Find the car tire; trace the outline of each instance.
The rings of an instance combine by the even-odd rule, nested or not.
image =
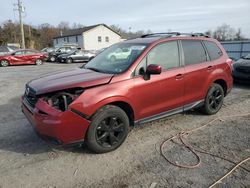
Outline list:
[[[52,56],[49,58],[50,62],[55,62],[56,61],[56,57],[54,56]]]
[[[35,62],[36,65],[42,65],[43,63],[44,62],[40,59],[37,59]]]
[[[116,149],[123,143],[127,136],[129,131],[129,120],[127,114],[120,108],[116,106],[112,105],[106,105],[95,113],[95,114],[91,119],[92,121],[88,129],[87,136],[87,147],[92,151],[96,153],[104,153],[112,151]]]
[[[115,62],[116,60],[116,58],[113,54],[110,58],[111,63],[112,62]]]
[[[73,60],[72,58],[68,58],[67,60],[66,58],[66,63],[70,64],[71,62],[72,64]]]
[[[224,99],[224,91],[221,85],[215,83],[213,84],[212,84],[207,93],[205,100],[204,105],[202,109],[205,114],[210,115],[216,114],[220,109],[222,106]]]
[[[6,67],[9,66],[9,61],[7,60],[2,60],[1,59],[0,64],[2,67]]]

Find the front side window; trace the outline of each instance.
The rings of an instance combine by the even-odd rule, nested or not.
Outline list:
[[[101,53],[99,53],[96,57],[86,64],[83,68],[90,69],[95,71],[100,72],[111,74],[117,74],[123,72],[129,68],[133,63],[141,54],[146,48],[148,44],[144,44],[138,43],[140,44],[132,43],[118,43],[106,49]]]
[[[169,42],[161,44],[160,44],[155,47],[148,53],[147,58],[147,65],[152,64],[156,64],[161,66],[163,70],[164,69],[169,69],[177,67],[179,67],[179,54],[178,45],[177,41],[172,41],[174,42]]]
[[[134,74],[136,76],[140,75],[144,75],[146,71],[147,65],[147,63],[146,58],[143,58],[143,59],[136,68]]]
[[[18,51],[13,54],[15,55],[23,55],[24,53],[24,51]]]
[[[179,67],[180,66],[179,53],[178,45],[177,41],[172,41],[174,42],[169,42],[158,45],[151,50],[143,59],[136,68],[134,74],[135,76],[139,75],[143,75],[145,73],[147,65],[154,64],[160,65],[161,66],[163,70],[167,70],[173,68]]]
[[[205,45],[208,52],[208,54],[211,60],[215,60],[219,58],[222,54],[222,52],[218,46],[213,42],[209,41],[203,41]]]
[[[189,65],[201,63],[207,61],[207,59],[205,51],[203,46],[201,42],[202,41],[190,40],[182,40],[182,45],[184,54],[185,64],[185,65]]]

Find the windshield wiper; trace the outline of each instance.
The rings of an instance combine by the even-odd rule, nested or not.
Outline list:
[[[92,70],[96,72],[102,72],[98,69],[93,67],[83,67],[86,69]]]

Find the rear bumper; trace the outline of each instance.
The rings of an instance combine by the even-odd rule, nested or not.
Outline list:
[[[23,98],[22,110],[26,117],[29,121],[37,133],[43,138],[50,141],[54,141],[58,143],[63,145],[76,143],[83,142],[90,122],[86,119],[75,113],[69,110],[62,112],[53,108],[46,103],[41,100],[38,101],[34,109],[31,108]]]

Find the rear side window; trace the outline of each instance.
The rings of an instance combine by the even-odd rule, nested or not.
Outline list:
[[[219,58],[222,54],[222,52],[218,46],[213,42],[209,41],[203,41],[205,45],[209,55],[210,59],[211,60],[215,60]]]
[[[184,55],[185,61],[185,65],[189,65],[201,63],[207,61],[206,53],[202,44],[201,41],[183,40],[182,39],[182,44]]]
[[[163,69],[169,69],[177,67],[179,67],[179,54],[177,41],[172,41],[174,42],[169,42],[161,44],[158,45],[149,52],[147,56],[147,64],[157,64],[161,66],[162,66]]]

